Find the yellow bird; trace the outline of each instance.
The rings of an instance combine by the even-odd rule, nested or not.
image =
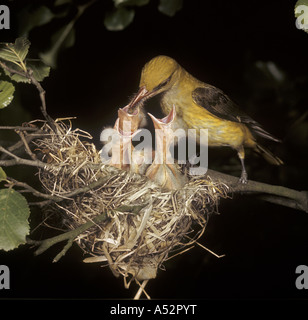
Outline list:
[[[208,129],[208,146],[228,146],[236,150],[242,165],[242,170],[240,180],[241,183],[247,183],[248,178],[244,163],[245,154],[244,147],[248,147],[263,155],[266,160],[272,164],[277,165],[284,164],[281,160],[257,142],[256,138],[260,137],[277,142],[281,141],[262,128],[262,126],[238,108],[238,106],[225,94],[219,89],[211,85],[202,82],[192,76],[173,59],[166,56],[157,56],[151,60],[143,67],[138,92],[130,104],[131,111],[140,106],[148,99],[162,92],[161,107],[164,114],[168,115],[175,104],[177,117],[177,126],[186,129],[196,129],[197,137],[201,129]]]

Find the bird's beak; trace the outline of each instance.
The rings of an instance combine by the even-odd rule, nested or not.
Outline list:
[[[129,109],[129,105],[128,105],[123,108],[119,108],[118,113],[118,118],[115,124],[115,129],[123,136],[130,136],[132,137],[141,130],[138,130],[140,121],[140,116],[139,109],[137,109],[134,113],[128,114]]]
[[[133,99],[129,104],[129,108],[128,112],[130,113],[134,113],[136,108],[137,105],[138,107],[138,103],[143,99],[146,98],[149,94],[148,90],[144,87],[146,86],[142,86],[137,93]]]
[[[176,116],[176,112],[174,104],[173,107],[170,112],[167,116],[161,119],[158,119],[151,114],[149,112],[148,114],[151,118],[156,129],[163,129],[171,127],[172,124]]]

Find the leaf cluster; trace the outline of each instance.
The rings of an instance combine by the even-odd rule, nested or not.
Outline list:
[[[98,2],[98,0],[79,1],[77,0],[53,0],[45,4],[44,1],[37,3],[27,5],[19,11],[19,36],[21,36],[29,38],[31,31],[36,28],[46,27],[49,31],[46,35],[47,43],[45,48],[39,48],[39,56],[44,63],[56,69],[59,53],[63,50],[74,46],[76,37],[76,24],[79,19],[88,9]],[[105,0],[104,4],[100,4],[101,16],[102,28],[104,27],[110,31],[120,31],[125,29],[133,22],[136,12],[139,8],[150,4],[150,0]],[[170,17],[174,16],[183,6],[183,0],[159,0],[157,9],[162,13]],[[50,26],[49,30],[46,26]]]
[[[15,43],[0,43],[0,64],[3,69],[5,74],[9,80],[0,80],[0,109],[7,107],[11,103],[13,99],[15,88],[12,82],[21,82],[30,83],[29,75],[33,76],[35,80],[39,82],[49,75],[50,67],[46,66],[41,60],[35,59],[31,59],[27,58],[28,53],[30,45],[30,41],[23,37],[16,39]],[[7,68],[3,68],[4,63]]]
[[[16,39],[15,43],[0,43],[0,64],[7,80],[0,80],[0,109],[7,107],[13,100],[15,88],[13,82],[19,82],[29,83],[34,82],[38,83],[48,76],[50,69],[41,60],[28,59],[28,55],[30,44],[28,39],[23,37]],[[28,219],[30,214],[30,210],[27,201],[23,195],[16,191],[9,185],[9,187],[0,189],[0,248],[6,251],[11,250],[26,242],[26,237],[29,233],[29,223]],[[0,183],[6,182],[9,183],[9,181],[4,170],[0,166]]]
[[[113,0],[114,4],[114,9],[106,13],[104,21],[104,24],[107,29],[111,31],[117,31],[125,29],[129,25],[134,21],[135,11],[134,7],[138,7],[143,6],[149,4],[150,0]],[[158,10],[164,14],[171,17],[175,15],[175,13],[181,9],[183,4],[183,0],[160,0],[158,7]]]

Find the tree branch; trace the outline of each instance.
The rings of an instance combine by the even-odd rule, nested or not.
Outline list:
[[[55,132],[56,132],[56,128],[55,121],[48,115],[47,110],[45,96],[45,91],[42,87],[40,83],[37,81],[33,75],[33,71],[29,68],[28,67],[27,72],[23,71],[16,70],[7,66],[4,62],[0,61],[0,66],[4,69],[8,71],[11,75],[16,74],[17,74],[28,79],[30,83],[31,83],[36,87],[39,92],[40,99],[42,104],[40,108],[43,115],[53,130]]]
[[[8,151],[17,155],[21,153],[24,153],[24,147],[28,148],[29,149],[29,143],[34,139],[38,137],[47,136],[51,135],[49,134],[44,132],[40,129],[37,127],[15,126],[0,126],[0,130],[13,130],[19,135],[21,139],[14,144],[7,148],[7,152]],[[0,157],[0,160],[4,160],[9,157],[7,153],[3,153]],[[8,164],[2,166],[9,166],[14,165],[12,161],[6,163]],[[27,135],[24,135],[24,132],[28,132],[27,133]],[[30,153],[32,153],[31,150]],[[29,150],[28,151],[29,154]]]
[[[207,170],[207,175],[213,179],[224,183],[229,186],[230,192],[237,193],[254,193],[262,195],[262,199],[267,201],[303,211],[308,212],[308,191],[299,191],[285,187],[267,184],[255,181],[249,180],[247,184],[243,184],[238,182],[238,178],[230,175],[211,170]]]
[[[37,160],[36,155],[32,152],[30,148],[27,140],[23,132],[21,131],[17,131],[17,132],[20,137],[21,141],[22,141],[24,146],[27,153],[32,159],[32,160],[36,161]]]
[[[0,147],[0,151],[8,155],[14,159],[6,160],[0,160],[0,166],[4,166],[4,167],[8,166],[19,165],[24,165],[37,167],[45,169],[49,167],[51,167],[53,166],[49,164],[41,161],[39,160],[32,160],[21,158],[12,153],[1,146]]]
[[[37,131],[38,129],[39,128],[32,127],[16,126],[0,126],[0,130],[11,130],[28,131]]]
[[[55,121],[51,118],[47,112],[46,102],[45,97],[46,92],[45,91],[42,87],[40,83],[35,79],[33,75],[33,72],[30,68],[27,73],[27,76],[28,78],[31,82],[36,87],[39,92],[40,99],[42,104],[40,108],[42,113],[44,117],[47,121],[53,130],[55,133],[56,131]]]

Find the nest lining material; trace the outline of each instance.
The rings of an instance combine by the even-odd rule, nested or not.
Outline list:
[[[46,136],[35,141],[37,148],[43,152],[45,161],[51,165],[39,171],[40,180],[47,192],[52,195],[65,198],[67,193],[90,185],[94,182],[103,179],[103,184],[97,187],[55,204],[61,215],[63,225],[70,231],[104,213],[107,214],[107,219],[102,222],[94,224],[91,228],[79,235],[75,240],[85,253],[89,255],[84,262],[107,261],[115,276],[123,275],[126,284],[126,279],[146,280],[155,278],[158,270],[171,253],[193,244],[196,240],[204,232],[209,214],[216,211],[218,202],[221,197],[227,197],[227,186],[213,181],[209,178],[190,176],[187,184],[181,189],[174,191],[164,191],[147,177],[102,164],[99,153],[93,144],[79,139],[91,139],[90,134],[79,129],[75,129],[61,121],[57,121],[57,135],[53,132],[47,123],[43,123],[42,130],[46,132]],[[134,212],[128,208],[142,208],[138,213]],[[195,226],[199,231],[194,231]]]

